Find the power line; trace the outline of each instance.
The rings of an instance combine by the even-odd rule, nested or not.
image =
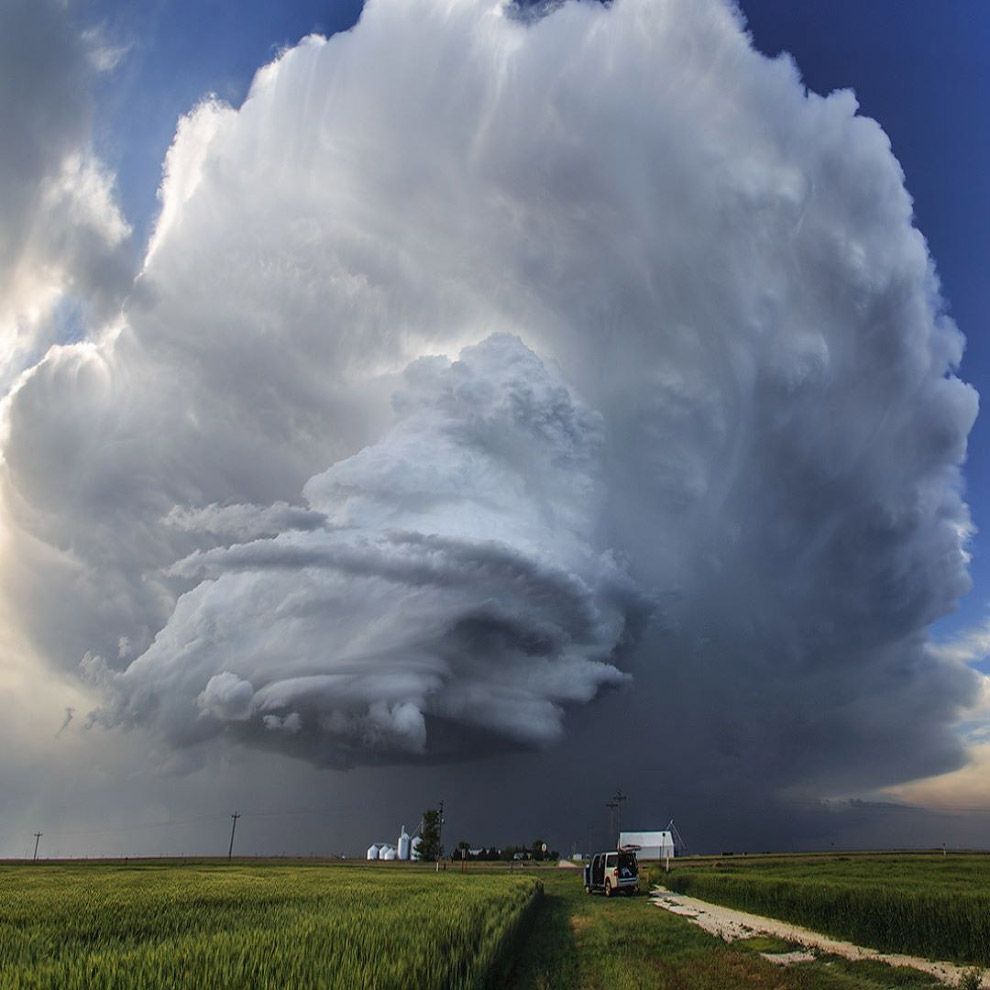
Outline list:
[[[54,832],[42,834],[63,838],[68,837],[98,835],[147,830],[151,829],[183,826],[210,821],[216,821],[225,817],[221,812],[216,814],[197,816],[190,818],[147,823],[141,823],[133,825],[111,826],[95,829],[58,830]]]
[[[227,817],[224,813],[218,812],[179,819],[173,819],[154,822],[141,822],[131,825],[108,826],[89,829],[58,829],[54,832],[43,834],[64,838],[82,836],[94,836],[117,833],[138,832],[145,830],[185,826],[207,822],[216,822]],[[304,808],[304,809],[280,811],[252,811],[241,813],[241,817],[248,817],[255,819],[294,817],[327,817],[336,814],[346,819],[351,819],[357,814],[357,810],[351,810]]]

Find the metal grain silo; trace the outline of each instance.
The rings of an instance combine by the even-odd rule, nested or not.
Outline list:
[[[397,847],[397,859],[405,861],[410,860],[411,850],[411,838],[402,825]]]
[[[370,861],[379,859],[381,845],[377,843],[374,843],[368,848],[366,858]]]

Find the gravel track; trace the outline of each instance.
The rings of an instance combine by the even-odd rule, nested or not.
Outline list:
[[[688,918],[704,930],[729,942],[762,934],[771,935],[802,946],[853,960],[866,959],[877,960],[893,966],[908,966],[928,973],[950,986],[957,986],[963,973],[972,968],[906,955],[885,953],[849,942],[836,939],[791,923],[753,914],[672,892],[662,887],[655,887],[651,894],[651,902],[672,913]],[[990,989],[990,977],[985,976],[981,986]],[[801,961],[796,958],[787,961]]]

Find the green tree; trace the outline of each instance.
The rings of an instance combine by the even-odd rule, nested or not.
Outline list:
[[[437,861],[443,853],[440,839],[441,833],[441,818],[439,809],[427,809],[424,813],[420,832],[419,859],[426,861]]]

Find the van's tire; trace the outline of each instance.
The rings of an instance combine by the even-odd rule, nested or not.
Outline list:
[[[610,881],[609,879],[605,879],[605,897],[611,897],[613,893]]]

